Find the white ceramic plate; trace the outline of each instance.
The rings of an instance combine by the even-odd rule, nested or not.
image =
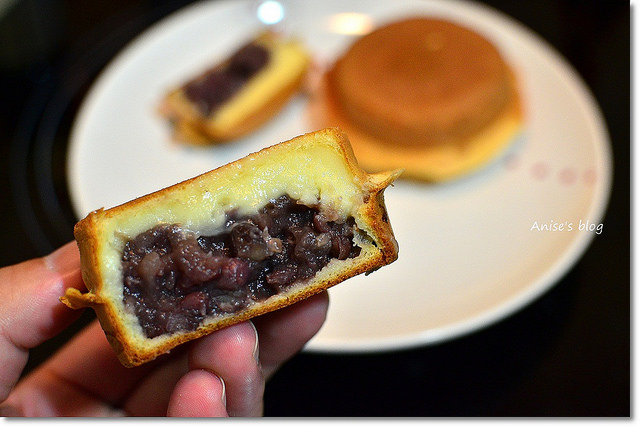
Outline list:
[[[362,31],[375,24],[412,14],[436,15],[467,25],[494,41],[518,73],[527,110],[527,129],[506,154],[478,173],[449,184],[433,186],[399,182],[385,193],[389,212],[400,246],[399,260],[369,276],[361,276],[331,290],[331,306],[325,326],[306,348],[315,351],[373,351],[429,344],[456,337],[488,325],[516,311],[550,288],[580,257],[592,239],[607,231],[601,221],[609,197],[612,162],[608,138],[601,114],[586,87],[564,60],[536,35],[504,15],[474,3],[451,1],[348,1],[339,0],[281,1],[283,19],[275,25],[302,38],[320,61],[331,61]],[[168,126],[156,113],[158,102],[168,89],[218,60],[262,27],[255,1],[216,1],[195,4],[179,11],[143,33],[115,58],[92,87],[74,123],[68,159],[72,200],[79,218],[96,208],[113,206],[201,173],[272,144],[311,130],[304,118],[305,96],[296,97],[277,118],[253,135],[229,145],[196,150],[171,143]]]

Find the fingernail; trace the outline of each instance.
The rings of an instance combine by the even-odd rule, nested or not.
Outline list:
[[[255,336],[253,355],[257,365],[260,363],[259,352],[259,341],[258,332],[253,322],[249,321],[249,322],[253,329]]]
[[[226,407],[227,402],[226,391],[226,384],[222,377],[218,376],[222,386],[222,394],[221,399],[224,406]]]

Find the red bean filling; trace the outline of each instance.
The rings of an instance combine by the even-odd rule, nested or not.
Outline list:
[[[214,110],[230,98],[256,73],[267,64],[270,55],[268,50],[261,46],[254,43],[250,43],[242,48],[232,56],[225,67],[215,68],[184,86],[184,90],[188,99],[195,104],[202,113],[207,116]]]
[[[257,301],[261,301],[290,287],[292,283],[312,277],[332,259],[345,259],[357,256],[361,249],[353,243],[354,223],[353,217],[345,222],[330,221],[315,207],[303,206],[286,195],[270,202],[255,215],[240,217],[232,212],[227,215],[225,231],[219,235],[198,237],[175,224],[156,226],[126,243],[123,254],[124,290],[124,305],[135,312],[147,337],[153,337],[167,333],[195,330],[205,317],[236,312]]]

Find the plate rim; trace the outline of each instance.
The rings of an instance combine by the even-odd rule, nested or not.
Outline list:
[[[464,336],[485,328],[506,318],[530,304],[558,283],[575,265],[584,254],[594,239],[593,233],[577,233],[559,257],[539,276],[514,296],[485,310],[474,317],[451,323],[446,326],[414,333],[398,335],[393,338],[366,339],[346,343],[342,341],[320,341],[318,335],[306,344],[304,351],[323,353],[364,353],[406,349],[435,344]],[[424,0],[424,4],[435,4],[445,8],[469,8],[480,13],[490,14],[499,21],[510,27],[509,32],[524,38],[540,52],[545,55],[564,76],[565,82],[571,85],[571,89],[579,97],[578,101],[585,109],[586,115],[598,135],[594,136],[596,161],[602,165],[603,173],[598,179],[589,203],[588,216],[603,220],[611,195],[614,166],[610,138],[604,117],[595,97],[578,72],[549,42],[517,20],[501,11],[481,3],[457,0],[453,2],[438,0]],[[80,136],[88,123],[88,117],[95,104],[99,102],[101,92],[108,86],[109,80],[135,51],[163,30],[169,20],[176,21],[197,12],[198,8],[215,8],[234,3],[247,5],[251,2],[233,2],[229,0],[220,0],[212,2],[197,2],[180,9],[153,24],[133,39],[111,60],[94,81],[82,102],[72,124],[67,155],[67,178],[71,204],[78,218],[86,214],[88,206],[81,191],[74,186],[74,182],[80,182],[78,167],[78,153]]]

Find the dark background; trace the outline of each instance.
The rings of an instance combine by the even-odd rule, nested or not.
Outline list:
[[[276,416],[631,416],[630,321],[630,8],[628,2],[560,0],[519,2],[494,0],[484,2],[510,15],[538,33],[568,59],[589,86],[604,113],[613,146],[615,176],[602,234],[596,236],[587,252],[554,288],[523,310],[490,327],[461,338],[433,346],[404,351],[362,355],[299,354],[267,384],[265,415]],[[72,239],[72,226],[76,220],[69,205],[64,166],[70,126],[81,100],[97,74],[124,45],[151,24],[190,2],[153,0],[142,1],[15,0],[0,16],[0,267],[42,255]],[[80,324],[57,340],[35,349],[27,369],[31,369],[93,314],[86,312]]]

